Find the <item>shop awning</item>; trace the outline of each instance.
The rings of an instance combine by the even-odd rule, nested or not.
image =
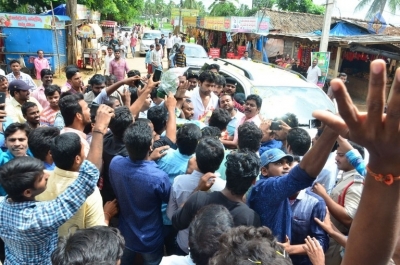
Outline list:
[[[101,21],[101,26],[104,27],[108,27],[112,28],[116,26],[117,26],[117,22],[113,21]]]

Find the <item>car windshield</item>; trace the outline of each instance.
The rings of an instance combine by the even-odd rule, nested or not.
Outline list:
[[[143,38],[141,39],[146,40],[154,40],[156,38],[160,39],[161,37],[161,33],[151,32],[153,33],[146,32],[148,33],[145,33],[143,34]]]
[[[129,27],[123,27],[122,26],[121,31],[131,31],[131,28]]]
[[[262,98],[263,102],[260,113],[264,119],[273,119],[277,117],[281,117],[287,113],[292,113],[296,115],[300,124],[304,125],[308,124],[309,120],[313,119],[312,112],[316,110],[329,110],[334,113],[336,113],[334,104],[321,89],[312,87],[308,88],[300,87],[255,87],[250,90],[251,94],[257,94]]]
[[[205,51],[203,47],[199,46],[186,46],[185,49],[184,53],[185,53],[187,57],[204,58],[208,58],[207,53]]]

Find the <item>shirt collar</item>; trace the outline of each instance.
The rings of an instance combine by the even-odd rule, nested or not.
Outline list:
[[[81,138],[86,139],[86,134],[83,132],[79,130],[74,129],[70,127],[64,127],[63,130],[65,132],[73,132],[79,135],[80,137]]]
[[[296,198],[296,200],[302,200],[305,196],[306,189],[304,189],[300,191]]]
[[[194,177],[201,178],[204,174],[196,170],[193,170],[193,171],[190,175]]]
[[[59,175],[59,176],[67,178],[71,178],[76,179],[78,177],[79,173],[80,172],[69,171],[61,169],[56,166],[54,169],[53,174],[55,175]]]

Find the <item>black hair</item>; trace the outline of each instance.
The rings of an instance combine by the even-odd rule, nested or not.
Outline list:
[[[292,113],[287,113],[282,117],[280,119],[292,128],[300,127],[299,126],[298,119],[296,115]]]
[[[127,72],[127,76],[128,78],[131,77],[137,76],[141,76],[141,75],[140,71],[136,70],[131,70]]]
[[[360,145],[359,145],[352,141],[348,141],[351,146],[359,152],[363,159],[365,158],[365,154],[364,147],[363,147]]]
[[[94,226],[92,227],[78,230],[74,233],[60,238],[57,247],[51,255],[52,264],[63,265],[72,265],[70,264],[79,265],[115,265],[122,257],[125,246],[125,240],[117,228],[105,226]]]
[[[211,116],[209,120],[209,126],[213,126],[218,128],[222,131],[226,130],[227,126],[231,120],[232,119],[230,114],[227,110],[220,108],[218,108],[213,111]]]
[[[293,128],[291,129],[290,129],[287,135],[287,143],[292,151],[292,155],[303,156],[305,155],[310,148],[311,144],[311,138],[307,131],[301,128]]]
[[[28,101],[24,103],[21,107],[21,111],[24,117],[25,116],[26,116],[28,109],[33,107],[37,107],[37,104],[33,102]]]
[[[219,239],[222,234],[230,230],[234,226],[234,222],[232,216],[226,207],[221,205],[211,204],[200,209],[190,224],[189,229],[189,238],[190,256],[195,265],[208,265],[209,260],[219,248]]]
[[[258,152],[263,134],[260,128],[252,122],[246,122],[244,123],[238,127],[238,148],[239,150],[244,149],[248,149],[254,152]]]
[[[220,248],[210,260],[209,265],[233,265],[231,264],[239,265],[248,265],[256,263],[262,264],[285,265],[293,264],[290,258],[286,258],[280,253],[283,253],[283,248],[278,243],[271,230],[267,227],[239,226],[229,230],[220,237]]]
[[[78,134],[71,132],[67,132],[69,133],[64,133],[54,138],[52,143],[50,149],[52,156],[54,162],[57,167],[64,170],[70,171],[75,161],[76,156],[80,155],[82,146],[80,138]]]
[[[12,123],[5,129],[4,134],[5,139],[7,139],[7,138],[15,133],[20,130],[23,131],[25,131],[27,137],[28,137],[31,131],[29,127],[26,123],[21,123],[15,122],[17,123]]]
[[[147,110],[147,117],[152,123],[154,127],[154,131],[159,135],[161,135],[163,132],[165,128],[167,120],[167,111],[164,106],[154,106]]]
[[[221,135],[221,130],[219,128],[211,126],[207,126],[202,129],[201,130],[202,134],[202,138],[205,137],[213,137],[217,139],[219,139]]]
[[[122,139],[125,131],[127,127],[133,123],[133,118],[131,113],[127,106],[122,106],[116,109],[115,110],[115,114],[114,118],[112,118],[109,124],[109,127],[114,136],[120,139]]]
[[[91,86],[96,85],[100,85],[105,83],[105,77],[103,75],[99,74],[96,74],[91,77],[91,78],[88,82]]]
[[[233,152],[227,155],[226,162],[226,187],[231,193],[235,195],[242,196],[246,193],[259,173],[260,169],[260,159],[255,152],[248,150],[239,150],[239,152]]]
[[[114,75],[110,74],[109,77],[109,79],[113,81],[114,83],[118,81],[117,77]]]
[[[225,154],[223,145],[219,140],[213,137],[203,137],[199,142],[196,149],[196,157],[197,165],[201,173],[215,172],[220,166]]]
[[[67,70],[66,71],[66,76],[67,80],[69,80],[77,73],[81,71],[79,69],[75,67],[73,69],[72,67]]]
[[[110,98],[104,102],[104,104],[112,108],[113,108],[114,103],[115,101],[119,101],[119,100],[118,98],[113,96],[109,96],[108,98]]]
[[[9,80],[5,77],[7,76],[0,75],[0,82],[2,82],[6,80],[7,81]]]
[[[43,162],[35,158],[27,156],[17,157],[11,160],[5,164],[0,168],[0,183],[10,198],[15,202],[25,201],[23,194],[25,190],[34,188],[34,184],[38,179],[44,175],[44,167]]]
[[[211,64],[207,67],[207,71],[208,70],[216,69],[219,73],[220,69],[220,66],[217,64]]]
[[[69,65],[65,67],[65,72],[67,72],[69,70],[76,68],[76,69],[79,68],[75,65]]]
[[[243,106],[245,104],[246,98],[244,93],[236,93],[233,95],[230,94],[236,102]]]
[[[216,76],[213,72],[209,71],[203,71],[199,76],[199,81],[202,83],[206,81],[211,82],[209,83],[213,83],[215,82],[215,78]]]
[[[113,47],[109,46],[107,48],[108,51],[109,49],[113,50]]]
[[[177,136],[176,143],[178,147],[178,149],[181,154],[190,156],[191,155],[196,151],[196,149],[198,142],[202,135],[201,132],[200,128],[196,125],[192,123],[185,123],[177,132]]]
[[[72,94],[70,95],[64,96],[60,98],[59,105],[60,111],[62,116],[64,120],[65,126],[69,126],[73,123],[77,113],[83,114],[82,113],[82,108],[80,104],[78,103],[82,100],[84,100],[82,94]]]
[[[60,134],[60,130],[58,128],[54,127],[40,127],[30,132],[28,139],[29,150],[31,151],[34,157],[43,161],[45,160],[47,155],[50,150],[53,139],[59,135]]]
[[[216,85],[220,85],[224,87],[226,86],[226,81],[225,77],[221,75],[217,75],[215,79],[215,83]]]
[[[18,63],[20,66],[20,62],[19,61],[14,59],[15,60],[11,60],[9,64],[10,66],[14,64],[14,63]]]
[[[51,85],[46,87],[44,92],[46,97],[51,96],[52,96],[57,92],[58,92],[60,96],[61,94],[61,88],[57,85]]]
[[[260,109],[262,105],[262,100],[260,96],[255,94],[250,94],[252,95],[247,96],[246,101],[252,100],[255,101],[257,108],[258,109]]]
[[[40,73],[41,78],[43,79],[46,75],[50,75],[53,76],[53,72],[49,69],[42,69]]]
[[[347,74],[343,72],[339,73],[338,77],[347,77]]]
[[[127,149],[130,159],[134,161],[140,160],[144,160],[148,154],[150,150],[148,149],[151,147],[153,138],[152,135],[152,131],[148,123],[142,122],[135,122],[128,127],[125,131],[123,139]]]
[[[131,106],[138,98],[138,88],[136,87],[129,87],[129,92],[132,94],[130,95],[131,101]]]

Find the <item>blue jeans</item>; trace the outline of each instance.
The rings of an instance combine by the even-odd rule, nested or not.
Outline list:
[[[159,265],[163,257],[164,253],[164,250],[162,245],[160,248],[151,253],[137,253],[139,254],[143,257],[144,263],[143,261],[143,265]],[[137,252],[131,250],[125,247],[123,255],[121,259],[121,265],[130,265],[134,264]]]
[[[136,56],[135,55],[135,48],[133,45],[131,48],[132,57]]]

